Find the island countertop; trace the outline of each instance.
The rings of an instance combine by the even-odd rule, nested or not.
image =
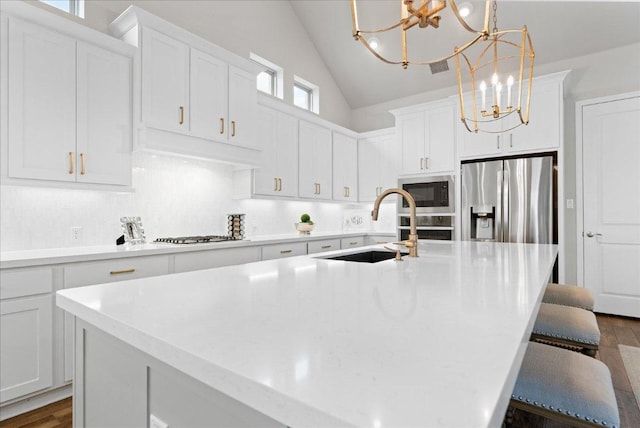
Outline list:
[[[70,313],[167,364],[288,426],[461,427],[497,427],[502,422],[544,289],[551,273],[558,248],[553,245],[420,241],[418,258],[405,257],[401,263],[391,260],[370,264],[321,259],[331,254],[361,252],[367,249],[333,252],[65,290],[57,292],[57,305]]]

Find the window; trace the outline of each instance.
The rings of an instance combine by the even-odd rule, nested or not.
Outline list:
[[[264,67],[264,71],[260,72],[257,77],[257,89],[263,92],[282,99],[283,97],[283,69],[275,64],[253,53],[250,53],[250,59]]]
[[[294,75],[293,97],[295,105],[299,107],[319,114],[319,87]]]
[[[40,0],[41,2],[71,14],[79,17],[84,18],[84,0]]]

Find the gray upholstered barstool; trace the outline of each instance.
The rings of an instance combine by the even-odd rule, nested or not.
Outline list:
[[[591,312],[584,309],[568,306],[546,303],[542,303],[532,331],[531,340],[548,343],[579,350],[590,356],[595,356],[599,346],[600,338],[600,333],[595,315]]]
[[[511,407],[567,423],[577,427],[599,427],[618,428],[620,424],[618,409],[610,373],[606,365],[595,359],[570,351],[530,341],[518,375],[510,403]],[[510,423],[510,411],[505,422]]]
[[[593,311],[594,305],[594,297],[590,290],[580,287],[572,285],[564,285],[553,283],[549,283],[545,290],[542,301],[545,303],[549,303],[567,306],[577,307],[586,310]]]

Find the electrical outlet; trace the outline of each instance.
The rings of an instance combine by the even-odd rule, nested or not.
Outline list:
[[[169,428],[169,425],[165,422],[163,421],[153,414],[150,414],[149,419],[149,424],[150,428]]]
[[[81,243],[82,239],[82,227],[72,227],[71,230],[71,239],[73,243]]]
[[[574,201],[573,199],[567,199],[566,202],[566,208],[569,209],[573,209],[575,208]]]

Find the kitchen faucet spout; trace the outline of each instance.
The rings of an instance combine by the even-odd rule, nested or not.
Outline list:
[[[408,202],[410,209],[410,232],[408,241],[403,241],[402,244],[409,249],[409,257],[418,257],[418,239],[416,227],[416,204],[414,198],[405,190],[398,188],[390,188],[380,194],[375,201],[371,215],[373,221],[377,221],[378,217],[379,209],[380,204],[385,197],[391,194],[400,194]]]

